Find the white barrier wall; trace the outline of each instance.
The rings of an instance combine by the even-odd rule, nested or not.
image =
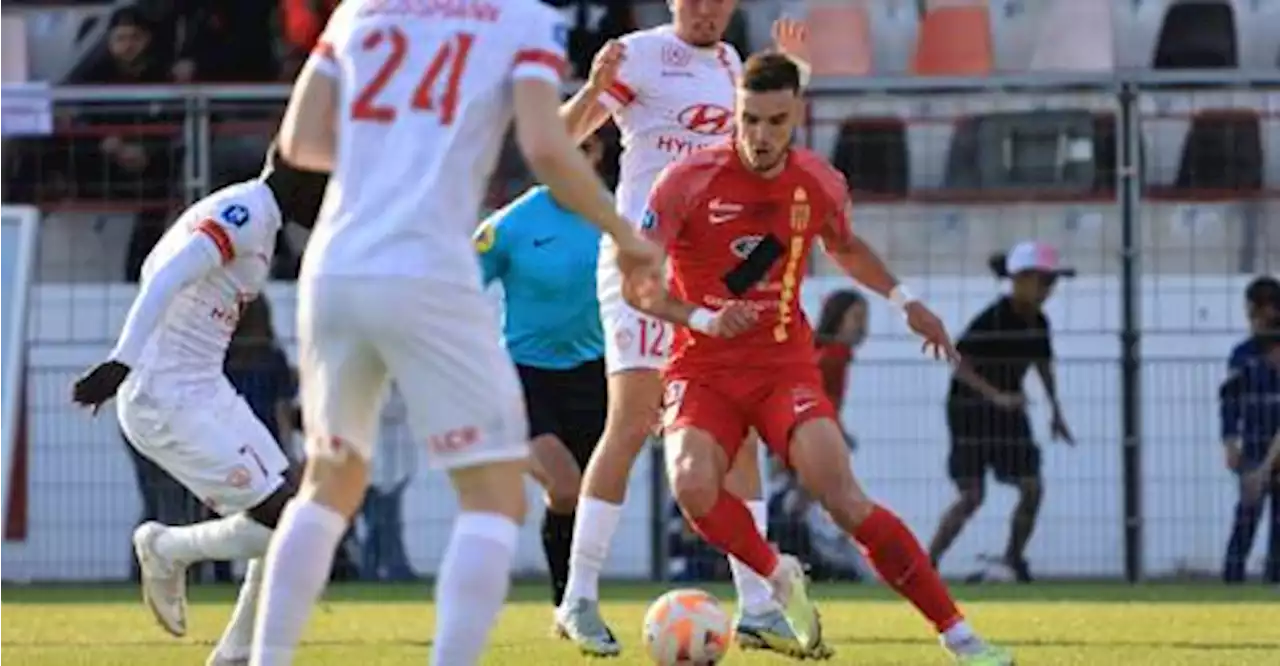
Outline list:
[[[93,420],[67,403],[68,386],[75,374],[102,357],[118,327],[134,289],[125,285],[41,285],[33,292],[29,362],[29,533],[26,542],[3,544],[3,575],[6,580],[122,578],[128,572],[128,536],[140,510],[131,467],[109,412]],[[1247,277],[1162,276],[1142,284],[1144,446],[1143,499],[1146,512],[1145,566],[1153,576],[1187,570],[1216,571],[1225,542],[1235,495],[1231,477],[1223,470],[1217,441],[1216,388],[1223,376],[1227,352],[1245,333],[1240,297]],[[1114,279],[1083,278],[1063,285],[1048,309],[1057,332],[1060,392],[1080,445],[1075,449],[1044,442],[1046,498],[1029,557],[1041,575],[1120,576],[1123,572],[1122,492],[1119,347],[1120,291]],[[855,466],[873,493],[901,514],[921,538],[928,539],[953,492],[945,476],[947,441],[942,407],[949,376],[946,367],[923,360],[897,317],[883,303],[872,302],[872,336],[855,363],[843,420],[862,442]],[[393,410],[387,415],[378,481],[388,484],[411,472],[416,475],[405,498],[406,547],[414,567],[428,573],[436,568],[454,506],[445,478],[419,469],[420,457]],[[648,575],[650,533],[647,459],[632,475],[631,494],[607,573],[625,578]],[[942,566],[947,574],[967,573],[977,554],[1002,550],[1014,493],[992,484],[986,504]],[[910,280],[956,333],[999,289],[994,279],[935,276]],[[527,572],[544,569],[535,513],[522,531],[517,568]],[[292,338],[294,302],[292,285],[276,284],[269,289],[279,334]],[[843,281],[828,278],[812,280],[803,297],[812,315],[822,295]],[[1049,417],[1037,383],[1031,380],[1035,428],[1045,436]]]

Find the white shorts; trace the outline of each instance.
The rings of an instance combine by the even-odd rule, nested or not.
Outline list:
[[[300,373],[303,412],[309,455],[339,455],[348,446],[367,460],[373,456],[388,381],[396,381],[414,437],[426,446],[431,467],[452,469],[526,458],[528,428],[522,391],[513,364],[500,341],[500,329],[492,301],[477,284],[474,290],[425,279],[324,276],[300,281],[298,321]]]
[[[154,400],[146,393],[134,393],[117,401],[117,413],[120,424],[130,444],[141,454],[156,463],[209,507],[222,515],[240,513],[261,504],[283,484],[289,462],[276,440],[229,384],[209,400],[202,400],[193,407],[175,407],[166,400]]]
[[[675,328],[669,323],[637,311],[625,302],[621,293],[621,276],[613,260],[612,248],[606,243],[601,249],[601,259],[597,267],[597,294],[600,305],[600,317],[604,336],[606,373],[611,374],[634,370],[648,370],[659,371],[665,366]]]

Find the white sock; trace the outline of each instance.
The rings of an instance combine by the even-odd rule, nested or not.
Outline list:
[[[477,663],[485,647],[489,633],[505,600],[510,584],[510,573],[518,536],[518,525],[506,516],[489,513],[462,513],[457,518],[439,570],[435,591],[437,617],[430,663],[434,666],[470,666]]]
[[[755,614],[774,610],[779,607],[773,597],[772,588],[768,581],[738,559],[731,556],[729,558],[731,571],[740,604],[745,612]],[[751,500],[746,502],[756,527],[761,533],[767,536],[768,517],[767,512],[767,502],[763,500]]]
[[[976,635],[966,621],[960,621],[942,633],[944,643],[949,647],[954,647],[962,645],[975,639]]]
[[[570,568],[569,577],[564,596],[564,607],[568,606],[577,599],[599,600],[598,583],[601,572],[607,559],[612,540],[621,518],[622,506],[599,499],[585,496],[580,498],[577,507],[569,564]]]
[[[216,653],[227,659],[243,659],[248,657],[252,642],[254,621],[264,574],[265,565],[261,559],[255,558],[247,563],[244,579],[233,612],[226,628],[216,647]]]
[[[285,508],[265,560],[265,575],[254,629],[250,663],[254,666],[279,666],[291,664],[311,610],[327,583],[335,551],[348,526],[346,518],[322,504],[295,499]]]
[[[255,521],[246,514],[239,513],[227,517],[180,527],[168,527],[155,539],[155,548],[163,556],[186,564],[209,560],[237,560],[261,557],[266,552],[272,533],[271,529]]]

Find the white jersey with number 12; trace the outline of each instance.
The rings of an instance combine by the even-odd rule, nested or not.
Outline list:
[[[559,85],[564,70],[567,29],[557,12],[535,0],[506,0],[408,3],[383,0],[346,0],[337,7],[312,55],[312,66],[338,81],[336,164],[302,267],[302,279],[323,275],[422,277],[467,286],[479,284],[479,270],[470,239],[479,219],[480,207],[513,114],[512,83],[521,78],[541,79]]]
[[[631,33],[622,39],[626,56],[615,83],[599,100],[609,109],[621,132],[623,149],[618,197],[619,211],[637,225],[641,222],[646,201],[659,173],[669,164],[708,146],[723,142],[732,135],[736,82],[743,68],[740,56],[732,46],[723,42],[709,47],[694,47],[677,37],[671,25]]]

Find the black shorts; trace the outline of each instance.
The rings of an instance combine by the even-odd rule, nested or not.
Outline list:
[[[544,435],[555,435],[567,446],[580,467],[584,469],[603,431],[607,409],[607,387],[604,362],[601,358],[566,370],[552,370],[516,365],[523,389],[529,418],[531,439]]]
[[[1004,410],[983,406],[963,406],[948,405],[947,418],[951,439],[951,449],[948,462],[948,473],[955,482],[984,479],[989,468],[998,482],[1015,483],[1020,479],[1040,476],[1041,456],[1027,414],[1022,410]]]

